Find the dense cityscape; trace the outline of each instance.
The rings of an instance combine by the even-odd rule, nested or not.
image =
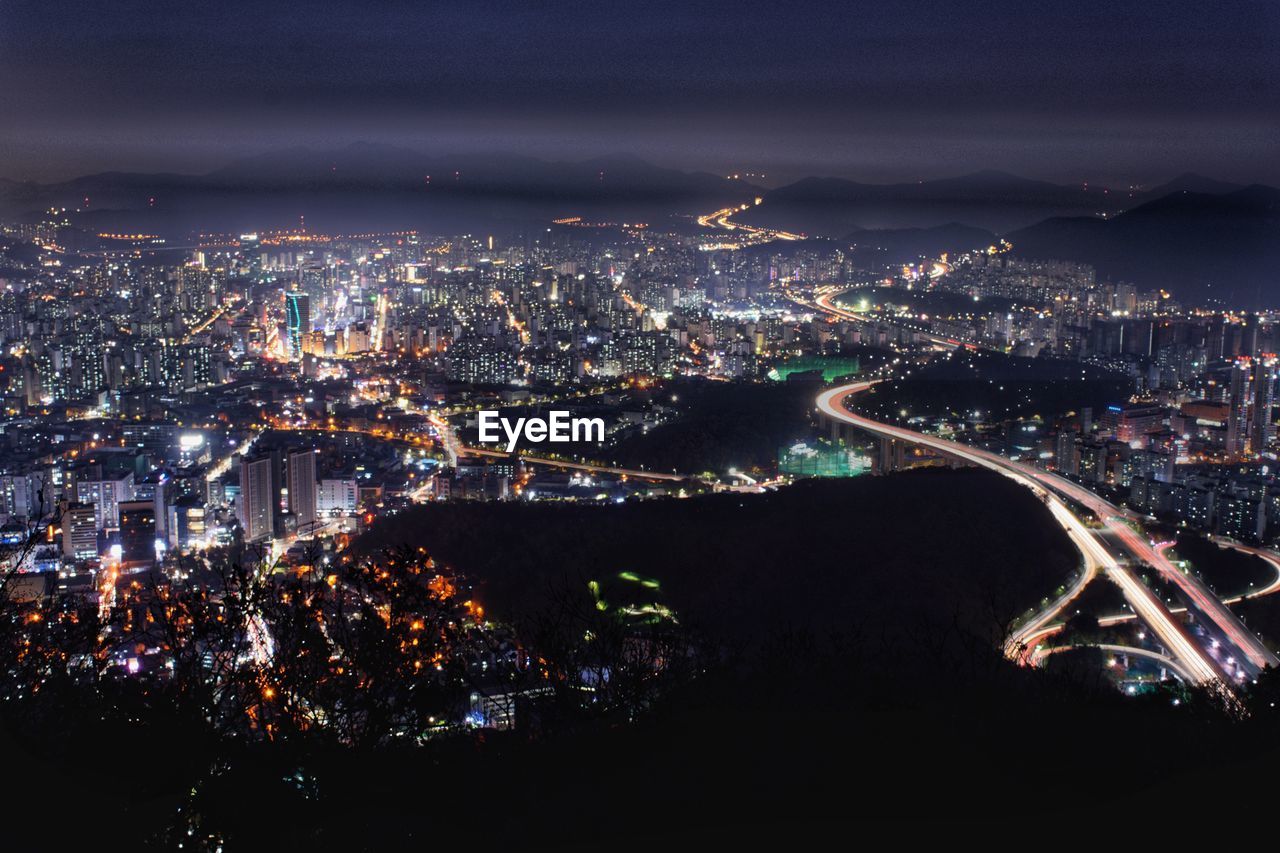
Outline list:
[[[1267,51],[1280,19],[1252,3],[1210,22],[1177,3],[1161,21],[1114,18],[1111,7],[1036,13],[982,0],[967,21],[925,2],[906,42],[883,8],[829,14],[868,33],[848,42],[816,6],[795,18],[749,4],[750,26],[705,11],[648,12],[584,9],[556,24],[478,11],[375,13],[333,1],[313,18],[262,9],[69,14],[61,24],[24,5],[0,40],[0,68],[16,80],[0,101],[19,121],[0,133],[0,753],[10,769],[6,816],[45,826],[61,811],[88,814],[42,846],[79,849],[105,839],[141,849],[384,849],[412,842],[507,848],[822,843],[822,829],[866,822],[1059,820],[1159,811],[1184,783],[1227,821],[1258,820],[1276,753],[1280,655],[1280,179],[1265,98],[1280,77]],[[201,44],[180,80],[161,59],[190,38]],[[1220,45],[1242,46],[1237,67],[1222,66]],[[995,20],[1011,34],[986,58]]]

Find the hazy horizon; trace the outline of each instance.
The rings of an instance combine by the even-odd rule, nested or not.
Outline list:
[[[106,173],[205,175],[251,159],[302,148],[317,152],[337,152],[352,146],[368,145],[406,150],[434,158],[481,157],[529,157],[545,163],[574,163],[613,158],[637,158],[657,167],[691,173],[742,174],[743,180],[770,189],[810,177],[835,178],[866,184],[893,184],[948,179],[984,172],[1003,172],[1022,178],[1065,185],[1085,182],[1119,188],[1149,189],[1188,174],[1233,184],[1280,184],[1280,174],[1274,179],[1257,178],[1238,169],[1219,171],[1174,166],[1130,172],[1099,167],[1068,174],[1058,170],[1012,168],[1005,164],[977,159],[913,170],[909,169],[815,161],[787,166],[765,166],[726,159],[723,168],[713,163],[687,162],[657,153],[605,147],[568,152],[502,146],[497,139],[492,147],[467,150],[460,143],[452,147],[419,144],[413,139],[382,140],[357,137],[346,139],[297,138],[262,147],[194,145],[163,149],[164,153],[118,150],[108,146],[95,148],[104,159],[98,167],[87,170],[52,167],[38,173],[0,173],[0,179],[48,185]],[[14,162],[11,158],[0,156],[0,163]]]
[[[1280,13],[1272,3],[1246,2],[1206,13],[1202,4],[1172,1],[1153,14],[1094,0],[1069,5],[978,0],[945,4],[916,0],[892,6],[855,1],[836,8],[807,0],[784,8],[762,3],[561,3],[555,10],[495,2],[463,2],[436,9],[401,2],[370,6],[330,0],[305,7],[237,2],[182,9],[127,1],[108,7],[72,0],[55,7],[23,0],[8,4],[0,36],[0,114],[0,174],[11,179],[49,182],[101,171],[207,171],[239,157],[303,143],[326,148],[360,139],[444,153],[510,150],[550,159],[579,159],[623,150],[664,166],[717,173],[765,171],[771,184],[814,173],[883,182],[927,179],[991,168],[1061,183],[1149,184],[1190,170],[1233,182],[1280,184],[1280,54],[1272,48],[1280,34]]]

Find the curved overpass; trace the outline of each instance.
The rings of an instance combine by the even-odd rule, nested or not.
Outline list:
[[[1051,511],[1082,555],[1085,570],[1080,581],[1011,637],[1007,652],[1017,657],[1026,642],[1062,611],[1092,576],[1101,570],[1120,587],[1127,602],[1180,663],[1193,683],[1209,683],[1221,680],[1221,673],[1216,663],[1199,648],[1156,596],[1108,553],[1097,533],[1085,526],[1057,495],[1061,488],[1057,483],[1043,482],[1037,470],[992,453],[915,431],[878,422],[857,414],[844,405],[845,398],[872,387],[873,382],[858,382],[823,391],[817,398],[817,408],[826,416],[876,435],[922,446],[941,454],[995,471],[1029,488],[1045,500]]]
[[[1195,681],[1179,662],[1173,658],[1155,651],[1133,646],[1100,643],[1098,644],[1084,644],[1077,646],[1063,646],[1044,649],[1037,657],[1066,651],[1077,648],[1094,648],[1109,652],[1144,658],[1158,663],[1168,668],[1185,681],[1190,682]]]
[[[1224,544],[1232,549],[1259,557],[1275,571],[1275,575],[1270,583],[1263,588],[1251,591],[1235,598],[1235,602],[1242,599],[1252,599],[1272,594],[1280,590],[1280,555],[1269,549],[1256,547],[1229,540],[1219,540],[1220,544]],[[1223,599],[1227,603],[1233,603],[1233,599]]]
[[[1130,526],[1130,522],[1138,520],[1140,516],[1132,511],[1112,504],[1089,490],[1058,475],[1020,463],[1009,461],[1039,482],[1087,507],[1103,520],[1108,532],[1114,535],[1133,557],[1152,566],[1166,580],[1177,586],[1191,604],[1214,625],[1254,668],[1260,670],[1280,664],[1280,660],[1261,640],[1241,622],[1234,612],[1196,576],[1180,570],[1157,548]]]

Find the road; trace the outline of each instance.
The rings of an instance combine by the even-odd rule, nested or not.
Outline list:
[[[1246,663],[1253,674],[1269,666],[1280,666],[1280,659],[1210,590],[1197,578],[1181,571],[1130,525],[1141,517],[1131,511],[1118,507],[1085,488],[1056,474],[992,454],[987,454],[995,465],[1001,465],[1018,472],[1031,481],[1079,503],[1094,512],[1103,523],[1110,538],[1140,563],[1149,564],[1166,580],[1176,586],[1204,619],[1203,623],[1240,653],[1229,658]],[[831,285],[816,289],[813,301],[809,302],[788,293],[793,301],[843,319],[864,321],[869,318],[834,305],[832,299],[844,290],[843,286]],[[925,340],[943,348],[974,347],[959,341],[928,333],[916,332]],[[912,443],[921,444],[917,440],[905,438]],[[912,436],[921,434],[904,431]]]
[[[1071,522],[1071,512],[1058,500],[1049,500],[1048,505],[1051,512],[1064,528],[1083,557],[1083,571],[1064,593],[1040,611],[1012,634],[1006,642],[1005,655],[1015,659],[1025,659],[1026,650],[1034,649],[1038,640],[1055,631],[1048,627],[1062,612],[1105,567],[1106,561],[1099,558],[1088,536],[1080,536]]]
[[[1163,552],[1130,525],[1140,517],[1132,511],[1112,504],[1091,491],[1060,476],[1025,464],[1009,462],[1045,486],[1076,501],[1091,510],[1103,521],[1107,529],[1136,560],[1151,565],[1166,580],[1176,585],[1189,602],[1258,670],[1280,664],[1280,659],[1251,631],[1243,625],[1235,614],[1198,577],[1184,572],[1170,562]]]
[[[384,291],[377,296],[376,311],[370,343],[370,350],[375,353],[382,353],[386,332],[389,301],[387,295]]]
[[[1256,556],[1268,563],[1276,573],[1270,584],[1260,589],[1254,590],[1233,599],[1224,599],[1224,603],[1230,604],[1243,599],[1251,599],[1272,594],[1280,589],[1280,557],[1275,552],[1268,549],[1246,545],[1232,540],[1218,539],[1219,543],[1239,551]]]
[[[1095,648],[1112,653],[1140,657],[1159,663],[1174,672],[1185,681],[1189,682],[1193,680],[1191,676],[1178,661],[1166,655],[1147,649],[1132,646],[1109,644],[1086,644],[1081,646],[1063,646],[1043,649],[1039,657],[1050,654],[1067,651],[1073,648]]]
[[[190,343],[194,338],[208,329],[220,318],[227,314],[229,309],[226,306],[218,308],[207,318],[197,325],[189,329],[182,339],[182,343]]]
[[[796,241],[805,239],[804,235],[749,225],[732,221],[730,217],[751,208],[747,203],[723,208],[702,216],[697,217],[696,221],[701,227],[716,228],[732,232],[742,232],[753,243],[777,240]],[[761,203],[757,199],[756,204]]]
[[[1248,599],[1252,599],[1274,594],[1280,591],[1280,557],[1273,551],[1263,548],[1257,548],[1232,541],[1220,539],[1226,547],[1231,547],[1246,553],[1256,555],[1270,565],[1275,573],[1271,581],[1265,586],[1247,593],[1220,598],[1223,604],[1232,605]],[[1099,617],[1099,622],[1103,627],[1131,621],[1137,618],[1133,613]],[[1037,633],[1037,637],[1048,636],[1063,627],[1058,625]],[[1170,612],[1174,614],[1185,614],[1188,610],[1187,606],[1169,607]],[[1162,543],[1154,547],[1160,552],[1167,548],[1173,543]]]
[[[435,427],[446,455],[446,460],[448,465],[456,468],[462,446],[452,425],[445,418],[430,413],[427,417],[429,422]]]
[[[604,474],[608,474],[636,479],[660,481],[681,481],[689,479],[689,475],[674,473],[666,473],[580,463],[520,453],[519,458],[524,463]],[[483,449],[471,446],[461,446],[458,452],[463,455],[475,455],[493,457],[508,458],[512,455],[504,451]]]
[[[868,323],[887,322],[837,306],[833,302],[835,297],[850,289],[845,285],[828,285],[815,289],[813,300],[807,300],[791,292],[787,292],[787,297],[798,304],[844,320]],[[978,349],[976,345],[953,338],[909,327],[903,327],[915,334],[920,339],[939,347],[952,350],[961,348]]]
[[[331,418],[326,421],[285,421],[268,417],[268,427],[273,429],[300,431],[310,430],[321,432],[365,435],[388,441],[397,441],[418,447],[434,444],[432,437],[422,432],[399,432],[388,427],[368,428],[347,424],[340,424]],[[520,453],[517,458],[528,464],[613,475],[642,480],[672,482],[694,479],[691,475],[673,472],[668,473],[576,462],[529,454]],[[430,421],[436,428],[447,456],[452,459],[462,456],[481,456],[493,458],[510,458],[512,454],[503,451],[464,445],[448,428],[447,421],[436,418]],[[762,491],[767,484],[761,484],[750,491]]]
[[[1127,602],[1181,665],[1193,682],[1205,684],[1224,681],[1217,663],[1200,649],[1158,598],[1109,552],[1099,534],[1082,523],[1057,494],[1058,483],[1043,483],[1036,470],[989,452],[925,434],[871,420],[855,413],[844,405],[847,398],[871,387],[872,382],[858,382],[823,391],[817,398],[817,408],[831,419],[853,425],[872,434],[922,446],[944,455],[995,471],[1029,488],[1045,500],[1051,511],[1082,555],[1086,575],[1102,571],[1119,586]],[[1023,640],[1040,630],[1068,604],[1072,597],[1060,597],[1014,636]],[[1019,642],[1006,651],[1015,654]],[[1078,583],[1076,592],[1085,585]]]

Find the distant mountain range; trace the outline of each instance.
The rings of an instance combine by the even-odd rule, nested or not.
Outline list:
[[[915,260],[922,256],[936,256],[942,253],[954,253],[993,245],[998,237],[989,230],[958,223],[949,223],[926,228],[862,229],[846,235],[840,242],[853,248],[859,259],[872,260],[878,258],[887,263],[901,263]]]
[[[515,155],[431,156],[406,148],[357,142],[335,151],[298,147],[243,159],[203,175],[105,172],[54,184],[0,182],[0,213],[11,217],[55,207],[88,208],[81,218],[94,227],[128,227],[177,236],[175,232],[295,227],[303,216],[310,227],[335,231],[412,227],[453,234],[475,227],[514,226],[558,217],[664,219],[673,213],[698,214],[750,197],[760,190],[748,184],[705,173],[666,169],[627,154],[575,162],[551,162]]]
[[[954,223],[930,228],[866,229],[857,231],[840,238],[814,237],[793,241],[776,241],[748,246],[741,251],[753,255],[779,255],[790,258],[808,251],[820,251],[838,248],[852,252],[858,263],[870,270],[919,260],[922,256],[935,257],[942,253],[956,253],[993,244],[998,238],[988,230]]]
[[[810,177],[765,193],[762,204],[742,217],[748,223],[824,236],[837,236],[859,229],[930,227],[957,222],[1001,233],[1057,216],[1111,216],[1138,204],[1176,191],[1225,192],[1239,187],[1188,173],[1167,184],[1146,190],[1120,190],[1093,184],[1061,185],[989,170],[946,179],[894,184],[865,184],[838,178]]]
[[[559,217],[577,216],[596,221],[645,221],[661,227],[694,228],[693,216],[760,198],[762,202],[737,215],[741,221],[830,239],[870,259],[891,263],[918,256],[988,245],[1001,235],[1012,241],[1016,255],[1090,262],[1105,276],[1168,289],[1190,301],[1218,300],[1235,307],[1280,305],[1280,190],[1264,186],[1240,186],[1189,173],[1152,189],[1119,189],[1089,184],[1061,185],[992,170],[916,183],[873,184],[816,176],[771,190],[716,175],[663,168],[628,154],[566,163],[515,155],[477,154],[434,156],[403,147],[357,143],[338,149],[293,148],[243,159],[203,175],[104,172],[50,185],[0,180],[0,219],[32,216],[49,207],[81,209],[76,222],[87,229],[141,231],[179,238],[197,231],[236,231],[306,224],[315,230],[342,231],[416,228],[433,233],[515,233]]]
[[[1093,264],[1104,278],[1130,281],[1147,288],[1165,288],[1190,303],[1246,308],[1280,306],[1280,190],[1263,185],[1240,186],[1189,173],[1147,190],[1118,190],[1095,186],[1070,187],[989,171],[949,179],[908,184],[873,185],[832,178],[809,178],[765,193],[761,203],[740,216],[744,222],[833,237],[859,247],[878,246],[885,260],[892,263],[916,255],[988,245],[999,235],[1012,242],[1014,255],[1030,258],[1072,260]]]
[[[1277,307],[1280,299],[1280,189],[1258,185],[1217,193],[1183,190],[1171,192],[1107,220],[1081,217],[1058,217],[1006,234],[1016,254],[1024,257],[1070,259],[1092,263],[1103,276],[1136,282],[1148,287],[1164,287],[1187,301],[1231,307]]]
[[[741,215],[744,222],[836,238],[863,248],[876,244],[888,263],[919,254],[987,245],[999,235],[1012,242],[1014,255],[1030,258],[1072,260],[1093,264],[1104,278],[1130,281],[1147,288],[1166,288],[1188,302],[1246,308],[1280,305],[1280,189],[1260,185],[1242,186],[1188,173],[1162,185],[1141,190],[1119,190],[1091,185],[1064,186],[988,170],[950,179],[909,184],[873,185],[832,178],[808,178],[764,194],[762,203]]]

